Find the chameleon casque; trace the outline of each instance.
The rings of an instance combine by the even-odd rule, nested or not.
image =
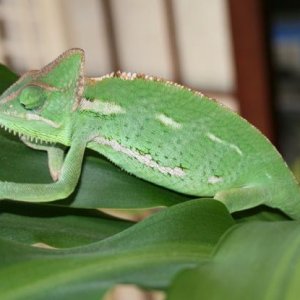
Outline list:
[[[44,184],[31,184],[0,181],[0,199],[9,199],[34,202],[52,201],[64,198],[73,192],[79,179],[84,152],[87,147],[97,151],[128,172],[151,182],[182,193],[202,197],[210,197],[224,202],[228,209],[232,212],[263,204],[280,209],[293,218],[300,218],[300,192],[297,182],[279,154],[272,145],[260,132],[241,117],[201,94],[179,85],[154,77],[136,74],[117,72],[97,78],[84,77],[84,52],[80,49],[70,49],[39,71],[31,71],[26,73],[0,96],[0,126],[18,135],[28,146],[48,152],[49,169],[54,183]],[[69,147],[66,157],[59,144]]]

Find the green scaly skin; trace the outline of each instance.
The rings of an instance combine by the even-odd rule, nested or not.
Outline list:
[[[102,154],[128,172],[149,181],[179,192],[200,197],[210,197],[224,202],[232,212],[263,204],[280,209],[293,218],[300,218],[300,194],[298,184],[279,154],[268,140],[256,129],[239,116],[203,95],[182,86],[157,78],[136,74],[116,73],[97,78],[87,78],[83,76],[84,54],[81,49],[70,49],[40,71],[26,73],[0,97],[0,125],[23,136],[27,145],[37,149],[47,150],[49,154],[49,167],[55,183],[49,184],[23,184],[0,182],[0,199],[7,198],[26,201],[50,201],[64,198],[73,192],[79,177],[85,147],[90,148]],[[70,148],[63,162],[63,152],[51,145],[51,151],[45,146],[45,142],[61,144]]]

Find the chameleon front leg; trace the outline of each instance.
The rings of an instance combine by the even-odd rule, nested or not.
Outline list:
[[[64,150],[58,146],[50,145],[43,145],[41,144],[28,141],[25,137],[22,137],[21,139],[23,143],[27,145],[27,146],[36,150],[39,150],[46,151],[48,155],[48,165],[51,177],[52,177],[53,181],[57,181],[59,178],[63,164],[64,158]]]
[[[79,179],[81,171],[81,167],[86,145],[86,141],[79,139],[74,139],[64,161],[61,170],[60,176],[56,182],[47,184],[35,184],[17,183],[0,181],[0,199],[8,199],[32,202],[44,202],[57,200],[66,198],[73,192]]]

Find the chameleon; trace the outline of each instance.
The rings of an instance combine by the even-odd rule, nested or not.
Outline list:
[[[79,180],[85,149],[89,148],[101,154],[127,172],[150,182],[181,193],[198,197],[212,198],[223,202],[231,212],[248,209],[263,204],[281,210],[292,218],[300,219],[300,193],[298,184],[281,156],[270,142],[254,127],[236,113],[200,93],[183,86],[157,77],[133,73],[117,72],[98,77],[88,77],[84,75],[85,54],[82,49],[74,48],[68,50],[40,70],[29,71],[23,75],[0,96],[0,127],[18,135],[25,144],[35,149],[47,151],[49,170],[54,182],[44,184],[20,183],[0,181],[0,199],[8,199],[32,202],[47,202],[65,198],[73,192]],[[68,149],[66,154],[62,146]]]

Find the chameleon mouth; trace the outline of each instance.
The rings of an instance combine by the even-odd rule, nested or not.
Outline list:
[[[7,112],[9,111],[5,111],[4,110],[3,115],[9,118],[10,117],[17,118],[22,120],[31,121],[39,121],[51,127],[55,128],[59,128],[60,126],[61,125],[49,119],[43,117],[37,114],[31,112],[27,112],[22,114],[20,114],[14,111]]]

